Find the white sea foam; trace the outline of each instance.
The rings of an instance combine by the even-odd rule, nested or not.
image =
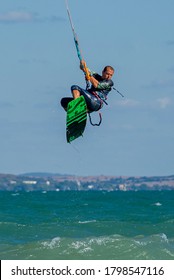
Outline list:
[[[149,243],[151,243],[151,241],[146,241],[134,240],[134,243],[141,246],[145,246]]]
[[[162,250],[167,254],[172,257],[174,257],[174,254],[167,249],[166,248]]]
[[[73,242],[71,245],[71,249],[72,248],[76,250],[81,254],[93,251],[93,249],[88,245],[91,245],[87,243],[89,242],[83,241],[75,241],[77,242]]]
[[[80,221],[77,223],[82,224],[95,223],[97,221],[95,220],[88,220],[90,221],[86,220],[88,221]]]
[[[154,203],[153,205],[157,206],[161,206],[163,205],[159,202]]]
[[[61,241],[60,237],[56,237],[54,238],[50,241],[45,241],[41,243],[45,248],[53,249],[60,246],[60,239]]]
[[[162,240],[163,241],[168,243],[169,242],[166,234],[164,233],[163,233],[160,235]]]
[[[93,251],[94,250],[90,247],[85,247],[85,248],[80,250],[80,251],[78,252],[83,254],[84,253]]]
[[[71,245],[71,247],[75,249],[79,249],[83,247],[85,243],[86,242],[80,241],[75,241],[77,242],[73,242]]]

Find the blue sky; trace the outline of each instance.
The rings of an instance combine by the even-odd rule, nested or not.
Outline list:
[[[112,91],[108,99],[109,105],[102,109],[103,121],[101,127],[92,127],[88,122],[84,136],[69,144],[66,143],[65,132],[65,113],[59,105],[60,99],[64,96],[70,96],[70,88],[72,84],[85,85],[83,73],[79,69],[79,64],[68,19],[64,0],[3,0],[0,9],[0,32],[1,36],[0,71],[0,173],[9,173],[20,174],[26,172],[49,172],[80,175],[121,175],[134,176],[167,175],[174,174],[174,34],[173,30],[174,22],[174,0],[113,0],[87,1],[69,0],[70,9],[83,54],[89,68],[101,73],[104,66],[110,64],[116,69],[115,74],[113,78],[116,88],[124,94],[124,98]],[[94,113],[92,117],[97,121],[99,115]]]

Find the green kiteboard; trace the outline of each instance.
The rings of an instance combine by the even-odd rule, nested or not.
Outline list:
[[[83,133],[85,129],[87,118],[87,108],[85,100],[83,96],[78,97],[80,98],[75,99],[68,103],[67,111],[66,126],[66,134],[67,142],[69,143],[71,142],[80,136],[83,136]]]

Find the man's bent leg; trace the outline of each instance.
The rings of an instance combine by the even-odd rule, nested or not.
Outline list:
[[[75,89],[75,90],[72,91],[73,98],[75,99],[79,97],[80,97],[80,92],[79,91]]]
[[[80,92],[81,88],[79,86],[75,85],[74,84],[71,88],[71,91],[74,99],[75,99],[79,97],[80,97],[81,93]]]

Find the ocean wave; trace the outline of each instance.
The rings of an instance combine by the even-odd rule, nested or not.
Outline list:
[[[134,241],[137,244],[141,246],[145,246],[153,243],[160,243],[164,242],[169,243],[169,241],[166,234],[164,233],[160,233],[162,234],[157,234],[145,237],[144,236],[136,237]]]
[[[19,193],[12,193],[11,196],[19,196],[21,194]]]
[[[78,238],[74,238],[56,237],[46,240],[38,241],[25,244],[18,244],[14,246],[5,244],[1,248],[0,253],[2,259],[12,259],[49,259],[62,260],[60,259],[69,260],[82,259],[111,260],[124,260],[128,259],[133,260],[146,259],[154,259],[158,260],[163,259],[173,259],[174,255],[174,240],[168,238],[165,233],[161,233],[156,235],[146,236],[127,237],[119,235],[103,236],[98,237]]]
[[[43,247],[47,248],[52,249],[56,248],[60,246],[60,241],[61,241],[60,237],[56,237],[54,238],[50,241],[45,241],[40,243],[44,246]]]
[[[104,259],[102,260],[109,259],[172,259],[174,254],[174,240],[169,240],[165,233],[161,233],[156,235],[148,236],[131,237],[131,238],[119,235],[104,236],[78,239],[64,238],[56,237],[50,240],[46,241],[40,243],[41,247],[40,248],[43,258],[43,251],[45,254],[45,258],[49,258],[51,250],[53,254],[51,256],[57,259]]]
[[[86,220],[88,221],[80,221],[77,223],[82,224],[95,223],[97,221],[95,220],[88,220],[90,221]]]
[[[151,205],[158,206],[162,206],[162,203],[158,202],[155,203]]]
[[[16,222],[11,222],[7,221],[9,222],[5,221],[0,221],[0,225],[11,226],[14,230],[14,227],[25,227],[28,225],[24,224],[20,224]]]

